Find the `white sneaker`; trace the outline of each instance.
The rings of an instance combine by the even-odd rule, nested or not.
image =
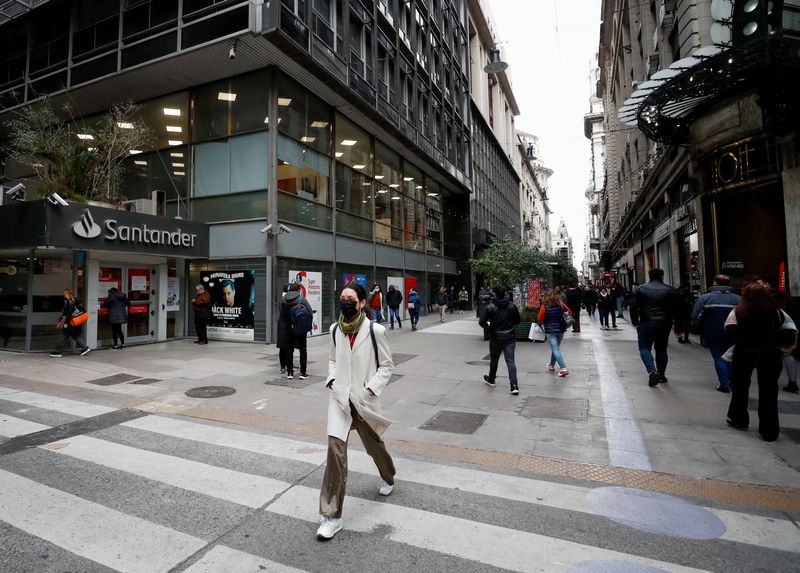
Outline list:
[[[394,484],[389,484],[381,479],[381,484],[379,489],[379,493],[384,496],[387,496],[391,494],[394,488]]]
[[[342,519],[323,516],[319,527],[316,534],[317,540],[330,540],[336,533],[342,529]]]
[[[83,350],[80,354],[80,356],[84,356],[88,354],[91,350],[91,348],[87,347],[87,348]]]

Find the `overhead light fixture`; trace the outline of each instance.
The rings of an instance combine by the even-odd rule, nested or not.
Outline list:
[[[329,124],[329,122],[323,121],[315,121],[311,123],[311,127],[314,128],[326,128]]]
[[[163,108],[163,111],[164,115],[171,116],[180,116],[181,114],[181,110],[177,108]]]
[[[182,131],[182,127],[180,126],[173,126],[169,125],[165,127],[167,132],[177,133],[181,133]]]
[[[94,137],[90,134],[78,133],[77,136],[79,139],[84,140],[94,140]]]
[[[504,71],[508,68],[508,64],[501,60],[499,48],[495,44],[490,51],[490,62],[484,67],[484,71],[488,74],[496,74]]]
[[[142,151],[140,150],[135,149],[131,149],[130,151],[129,149],[129,154],[134,155],[142,153]]]
[[[184,176],[185,174],[185,172],[181,171],[175,171],[174,174],[176,176]]]
[[[365,182],[361,184],[363,185],[361,186],[371,186],[371,182]]]
[[[389,199],[394,200],[400,200],[400,197],[398,196],[393,196]]]
[[[218,92],[218,100],[224,101],[235,102],[237,95],[238,94],[227,92]]]
[[[426,196],[431,197],[436,197],[439,195],[436,193],[430,192],[426,194],[428,195]]]
[[[279,97],[278,100],[278,105],[281,106],[288,106],[291,104],[292,100],[291,98],[285,98]]]
[[[357,145],[357,140],[353,140],[345,139],[340,142],[341,145],[348,146],[354,146],[356,143]]]
[[[384,189],[380,189],[376,192],[379,194],[384,194],[388,193],[388,190]]]
[[[401,185],[397,183],[393,183],[389,185],[389,187],[394,188],[399,188],[400,186]]]
[[[184,168],[185,164],[183,163],[172,163],[172,166],[175,168]]]
[[[345,154],[342,152],[335,152],[335,157],[338,158],[342,157]]]
[[[353,165],[353,168],[357,170],[363,169],[367,166],[362,164],[356,164],[358,165]]]
[[[134,128],[134,124],[130,122],[117,122],[118,127],[122,129],[132,129]]]
[[[178,146],[183,144],[184,143],[180,140],[168,140],[168,145],[171,146]]]
[[[315,142],[317,138],[316,137],[308,136],[304,136],[302,137],[301,138],[301,142],[310,143],[311,143]]]
[[[135,159],[134,164],[138,165],[145,166],[147,165],[147,161],[143,160],[136,160]]]
[[[88,147],[87,150],[90,151],[96,151],[96,148],[94,147]]]
[[[402,179],[406,182],[413,181],[414,178],[412,177],[405,177]]]
[[[414,188],[417,189],[423,189],[423,186],[422,185],[418,185]]]
[[[181,152],[171,152],[170,155],[172,157],[177,157],[181,158],[185,155]]]
[[[373,177],[377,180],[381,180],[386,176],[382,175],[376,175]]]

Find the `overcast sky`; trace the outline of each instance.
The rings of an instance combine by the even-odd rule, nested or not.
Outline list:
[[[583,115],[589,111],[590,84],[589,77],[598,46],[601,0],[582,0],[574,2],[551,0],[488,0],[497,26],[497,37],[504,45],[515,94],[521,113],[516,119],[517,128],[539,136],[542,161],[555,172],[549,183],[550,208],[555,212],[551,215],[551,230],[555,232],[562,216],[572,237],[575,256],[574,263],[579,269],[582,261],[587,208],[584,193],[591,179],[590,142],[583,134]]]

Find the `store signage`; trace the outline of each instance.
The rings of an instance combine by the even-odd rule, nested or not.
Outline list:
[[[747,138],[718,149],[705,160],[704,168],[705,190],[715,192],[734,188],[745,185],[749,185],[779,177],[782,168],[781,164],[780,149],[773,137]]]
[[[86,209],[80,219],[72,225],[72,232],[79,237],[86,239],[91,239],[99,237],[105,228],[104,240],[149,244],[159,244],[188,247],[194,245],[198,235],[182,232],[181,227],[174,231],[154,228],[150,228],[146,223],[138,226],[130,226],[121,224],[115,219],[105,219],[102,229],[95,221],[90,210]]]

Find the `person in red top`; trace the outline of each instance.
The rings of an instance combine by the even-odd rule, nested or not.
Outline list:
[[[379,323],[382,323],[382,299],[381,288],[376,282],[372,287],[368,296],[368,302],[371,313],[370,319]]]

